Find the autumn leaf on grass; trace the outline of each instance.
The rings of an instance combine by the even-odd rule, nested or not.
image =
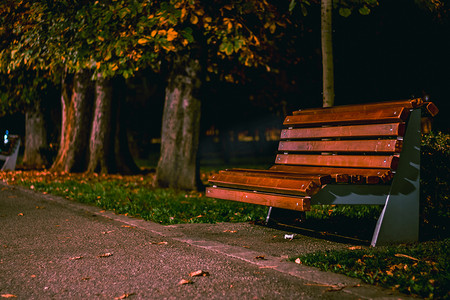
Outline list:
[[[17,298],[17,296],[12,294],[2,294],[1,297],[4,298]]]
[[[113,298],[116,300],[124,299],[129,297],[135,294],[133,293],[126,293],[118,297]]]
[[[396,257],[400,257],[407,258],[412,260],[419,261],[419,259],[403,254],[395,254]]]
[[[363,248],[360,246],[351,246],[353,247],[348,247],[349,250],[358,250]]]
[[[188,275],[191,277],[202,276],[209,276],[209,273],[205,271],[201,270],[199,270],[197,271],[192,272]]]
[[[109,257],[113,255],[112,253],[103,253],[105,254],[101,254],[96,257],[102,258]]]
[[[190,280],[182,279],[178,284],[181,285],[192,284],[194,283]]]

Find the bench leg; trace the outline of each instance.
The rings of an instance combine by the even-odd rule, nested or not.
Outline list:
[[[420,141],[421,137],[420,128],[420,108],[411,113],[405,137],[397,174],[394,177],[389,195],[387,196],[386,203],[378,220],[372,240],[371,245],[374,246],[406,242],[413,242],[418,241],[419,233],[419,213],[420,191]]]

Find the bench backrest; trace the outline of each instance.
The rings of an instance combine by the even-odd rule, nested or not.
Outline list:
[[[340,106],[328,108],[319,108],[296,111],[285,119],[284,124],[287,128],[282,131],[275,163],[271,170],[319,174],[330,174],[335,182],[372,183],[385,182],[393,179],[393,173],[397,168],[408,118],[411,110],[423,106],[424,102],[420,99],[357,105]],[[425,103],[432,116],[437,113],[437,109],[434,105]]]

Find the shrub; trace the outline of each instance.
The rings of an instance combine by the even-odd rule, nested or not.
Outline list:
[[[450,212],[450,203],[449,199],[450,191],[450,134],[446,134],[441,132],[435,133],[431,133],[423,135],[421,149],[422,154],[421,159],[421,230],[421,239],[425,239],[436,238],[441,239],[449,237],[448,231]]]

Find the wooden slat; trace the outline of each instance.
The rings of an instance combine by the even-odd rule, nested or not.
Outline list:
[[[310,211],[310,198],[306,197],[297,197],[264,193],[256,192],[242,191],[230,189],[213,187],[208,187],[206,190],[206,196],[209,197],[242,202],[255,204],[276,207],[293,210],[302,211]]]
[[[375,136],[380,137],[398,136],[403,137],[405,133],[405,123],[389,123],[387,124],[375,124],[365,125],[343,126],[322,127],[302,128],[283,129],[281,132],[281,139],[309,139],[346,137],[345,138],[371,137]]]
[[[410,109],[421,107],[424,103],[422,98],[416,98],[418,99],[407,100],[389,101],[373,103],[363,104],[346,105],[329,107],[325,108],[314,108],[295,111],[294,110],[293,115],[318,114],[327,113],[358,112],[366,112],[375,110],[383,108],[396,107],[402,107]]]
[[[398,156],[389,156],[385,155],[381,156],[363,155],[313,155],[291,154],[278,154],[276,158],[276,163],[280,164],[303,165],[318,166],[349,167],[360,168],[381,168],[396,169],[398,165]]]
[[[258,176],[245,176],[223,173],[219,173],[211,176],[208,181],[218,186],[253,190],[294,195],[309,196],[315,194],[320,190],[320,186],[316,185],[310,180],[294,179],[274,178]]]
[[[341,169],[337,170],[335,169],[337,168],[314,166],[302,166],[288,165],[276,164],[269,169],[273,171],[298,172],[304,174],[310,174],[325,173],[330,175],[334,182],[339,183],[348,183],[350,176],[345,172],[340,172]]]
[[[248,169],[244,169],[236,168],[234,169],[229,169],[220,171],[220,173],[230,173],[237,174],[243,176],[260,176],[276,178],[295,179],[312,180],[316,185],[320,186],[326,184],[331,183],[331,176],[327,174],[313,174],[311,173],[307,174],[270,170]]]
[[[318,125],[349,124],[364,124],[379,123],[402,122],[406,121],[410,111],[406,108],[402,107],[389,107],[363,112],[348,112],[336,113],[324,111],[322,114],[311,114],[287,116],[283,124],[287,126],[309,126]]]
[[[363,178],[364,183],[373,184],[379,183],[380,181],[384,182],[388,182],[392,179],[394,174],[388,169],[373,169],[351,168],[322,167],[301,166],[289,165],[275,165],[270,168],[270,170],[284,171],[287,172],[318,173],[318,172],[330,174],[333,179],[338,183],[348,183],[349,181],[352,183],[362,183],[360,178]]]
[[[395,153],[401,152],[402,141],[396,140],[335,140],[331,141],[280,141],[278,150],[281,151],[308,152],[362,152],[367,153],[372,152]]]

